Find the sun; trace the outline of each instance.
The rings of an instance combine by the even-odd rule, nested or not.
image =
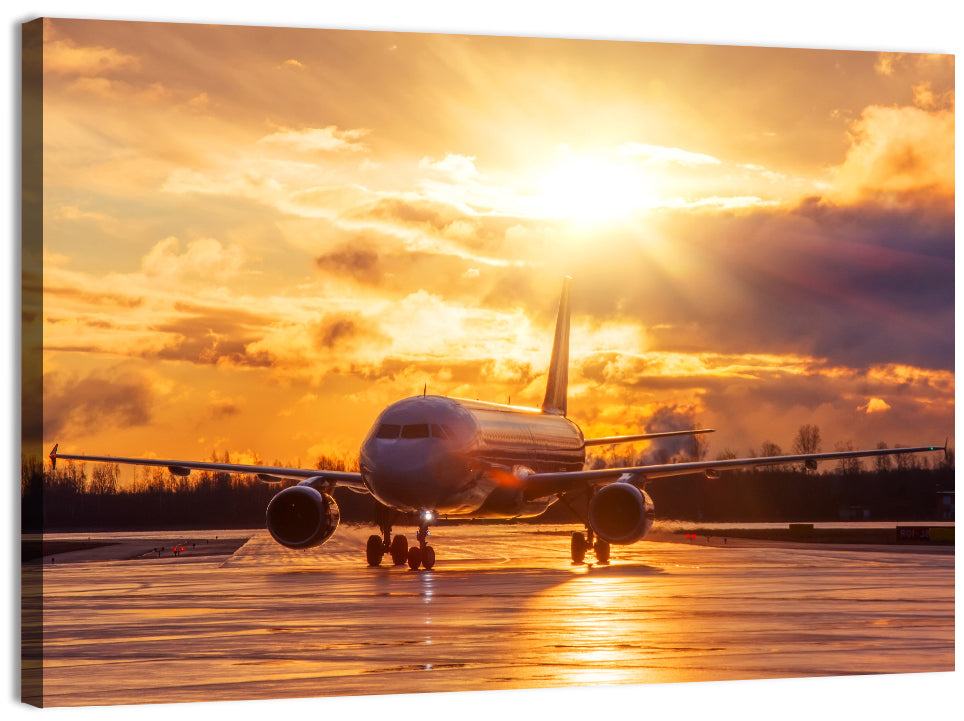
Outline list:
[[[545,172],[537,183],[536,193],[538,213],[555,219],[597,223],[618,220],[638,211],[655,207],[657,199],[653,189],[653,180],[633,160],[602,153],[573,153],[564,148],[555,164]]]

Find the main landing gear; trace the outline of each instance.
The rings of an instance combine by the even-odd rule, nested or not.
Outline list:
[[[380,504],[376,504],[375,511],[376,520],[383,535],[371,535],[368,540],[366,548],[366,558],[369,566],[379,566],[385,553],[390,554],[393,565],[399,566],[407,562],[409,547],[405,535],[397,535],[392,538],[392,523],[397,516],[397,512]]]
[[[594,532],[591,526],[587,525],[585,534],[578,531],[572,533],[571,540],[571,556],[573,564],[583,564],[587,551],[591,548],[595,554],[596,563],[604,565],[610,563],[610,543],[601,539],[594,539]]]
[[[571,534],[571,553],[572,563],[576,565],[584,563],[587,551],[593,550],[597,564],[604,565],[610,563],[610,543],[601,539],[596,539],[594,531],[586,513],[593,491],[587,489],[571,500],[568,494],[563,493],[558,495],[559,500],[563,502],[577,518],[583,521],[585,525],[585,533],[576,531]]]
[[[419,545],[409,548],[407,538],[403,535],[392,536],[392,524],[397,516],[397,512],[378,503],[374,514],[382,535],[370,535],[366,548],[366,558],[369,566],[379,566],[385,554],[389,554],[394,566],[403,566],[406,562],[413,571],[421,566],[430,570],[435,564],[435,550],[427,544],[429,522],[435,518],[435,513],[428,511],[419,514],[420,525],[416,538]]]
[[[385,553],[389,553],[394,566],[404,565],[408,556],[408,543],[405,535],[396,535],[389,543],[387,539],[391,537],[389,531],[385,536],[373,535],[369,537],[366,549],[366,556],[369,566],[379,566]]]

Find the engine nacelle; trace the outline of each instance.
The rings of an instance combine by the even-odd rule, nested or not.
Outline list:
[[[290,548],[306,548],[323,544],[334,534],[340,519],[340,511],[333,497],[308,486],[298,485],[284,489],[274,496],[267,506],[266,515],[266,525],[273,538],[279,543]]]
[[[655,519],[654,505],[647,493],[628,483],[616,482],[601,488],[593,496],[589,505],[589,521],[596,534],[604,540],[613,544],[632,544],[644,537],[650,530]]]

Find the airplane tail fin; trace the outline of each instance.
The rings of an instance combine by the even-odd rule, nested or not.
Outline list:
[[[549,369],[546,393],[542,406],[543,412],[565,416],[567,412],[567,397],[569,354],[570,308],[569,295],[569,289],[571,277],[565,276],[560,301]]]

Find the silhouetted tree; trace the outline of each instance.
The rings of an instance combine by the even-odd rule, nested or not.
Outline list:
[[[118,488],[119,465],[115,463],[99,463],[94,465],[89,486],[89,493],[94,494],[106,495],[116,493]]]
[[[794,454],[814,454],[820,452],[821,436],[818,426],[810,424],[806,424],[800,426],[793,442],[793,450]]]
[[[901,473],[905,473],[909,471],[915,470],[920,467],[916,454],[899,454],[895,456],[896,470]],[[899,448],[904,447],[904,444],[895,444],[893,448]]]
[[[818,426],[811,424],[804,424],[799,427],[797,434],[793,442],[793,454],[814,454],[820,452],[821,440],[821,436]],[[805,463],[800,466],[805,473],[809,471]]]
[[[80,494],[86,492],[87,482],[85,466],[76,464],[72,461],[68,461],[45,477],[44,488],[45,492],[49,490],[59,493],[68,494]]]
[[[774,457],[783,455],[783,452],[780,446],[768,440],[766,440],[761,444],[760,457]],[[762,469],[769,472],[780,470],[784,468],[784,464],[775,464],[771,465],[761,466]]]
[[[892,465],[892,457],[888,455],[875,456],[875,464],[876,472],[880,475],[885,473],[891,469]],[[882,440],[875,446],[879,449],[885,449],[889,448],[888,444]]]
[[[860,458],[847,457],[838,459],[837,469],[840,474],[846,476],[853,476],[859,474],[862,470],[863,466]],[[855,450],[853,442],[849,440],[845,442],[837,442],[835,445],[835,451],[851,451]]]
[[[700,461],[705,459],[708,452],[709,442],[705,434],[699,434],[692,436],[692,461]]]

